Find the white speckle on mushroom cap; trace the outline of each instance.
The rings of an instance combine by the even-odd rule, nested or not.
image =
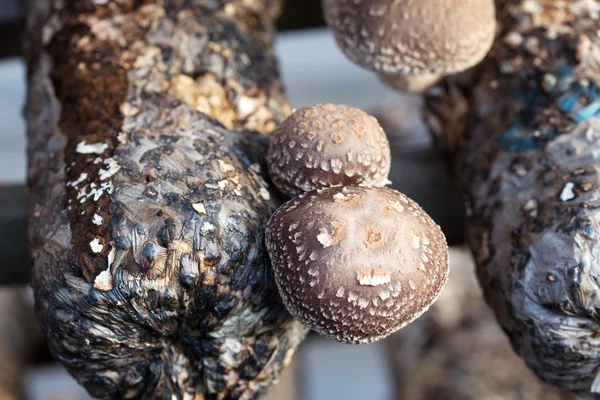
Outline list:
[[[413,236],[412,239],[412,244],[413,248],[418,249],[420,248],[420,237],[416,236]]]
[[[307,191],[325,187],[350,185],[383,186],[387,184],[391,161],[390,147],[385,133],[375,118],[365,113],[361,110],[342,105],[326,104],[317,104],[300,109],[284,120],[272,138],[267,157],[269,172],[274,184],[284,193],[291,196]]]
[[[322,244],[324,248],[330,247],[332,243],[332,238],[327,231],[328,230],[322,229],[318,235],[317,236],[317,240]]]
[[[391,189],[353,186],[322,189],[309,192],[291,200],[278,209],[270,219],[266,233],[266,245],[272,262],[276,282],[285,305],[298,320],[321,334],[349,343],[367,343],[383,338],[415,319],[432,304],[446,281],[448,272],[448,253],[444,235],[440,229],[418,205],[402,194]]]
[[[336,39],[338,45],[351,61],[366,68],[385,75],[412,76],[430,74],[449,74],[462,71],[478,63],[490,49],[495,35],[496,22],[494,0],[322,0],[326,20]]]
[[[391,274],[383,269],[377,268],[364,268],[357,273],[357,279],[360,285],[375,286],[380,286],[391,282]]]

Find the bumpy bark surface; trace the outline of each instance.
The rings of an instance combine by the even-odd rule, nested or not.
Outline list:
[[[90,393],[99,398],[206,399],[254,399],[276,379],[306,332],[291,318],[279,300],[263,241],[265,223],[279,203],[277,194],[265,180],[266,135],[290,112],[279,82],[271,47],[272,24],[279,10],[279,1],[240,0],[150,1],[108,0],[33,0],[28,4],[26,49],[29,85],[26,115],[29,131],[30,246],[34,263],[33,280],[38,314],[52,352]]]
[[[457,165],[456,174],[464,190],[468,219],[468,240],[476,258],[478,276],[488,303],[492,306],[500,323],[509,336],[515,349],[541,378],[564,388],[576,391],[600,391],[598,372],[600,365],[600,246],[600,146],[600,120],[597,116],[600,106],[600,6],[596,1],[576,0],[498,0],[497,5],[501,27],[493,50],[480,69],[465,76],[451,79],[428,92],[428,122],[441,147],[449,151]]]
[[[497,324],[491,311],[484,301],[474,273],[474,262],[467,249],[450,248],[450,277],[439,298],[423,316],[388,339],[389,354],[393,369],[393,381],[396,386],[396,399],[401,400],[489,400],[495,399],[512,400],[577,400],[577,396],[541,382],[515,353],[511,351],[509,342]]]

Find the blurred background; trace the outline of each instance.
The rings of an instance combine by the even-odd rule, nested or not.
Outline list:
[[[388,134],[394,155],[391,176],[394,187],[419,202],[442,227],[451,246],[451,278],[440,299],[423,317],[390,338],[371,345],[352,346],[311,335],[300,348],[292,366],[286,370],[280,382],[269,394],[268,400],[336,400],[533,399],[575,399],[572,395],[561,392],[538,381],[513,353],[507,340],[484,303],[473,273],[473,260],[463,245],[462,204],[447,176],[447,169],[433,149],[421,117],[421,98],[399,95],[382,85],[374,75],[351,64],[336,47],[333,38],[324,27],[318,0],[288,0],[276,44],[283,79],[292,106],[296,108],[315,103],[341,103],[360,108],[376,116]],[[25,180],[25,127],[21,111],[24,100],[25,70],[19,57],[22,22],[18,0],[0,0],[0,400],[88,399],[87,395],[47,353],[33,317],[31,292],[26,288],[28,264],[25,237],[25,212],[23,187]]]

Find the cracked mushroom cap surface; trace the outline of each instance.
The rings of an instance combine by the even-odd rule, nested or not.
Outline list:
[[[393,75],[451,74],[465,70],[481,61],[490,49],[494,38],[496,25],[494,0],[323,0],[323,9],[327,23],[333,33],[340,48],[352,62],[379,73]]]
[[[359,109],[343,105],[325,104],[317,104],[298,109],[281,124],[273,138],[267,156],[269,172],[274,184],[283,192],[292,197],[303,192],[326,187],[352,185],[383,186],[388,183],[391,156],[389,143],[385,133],[376,119]]]
[[[356,344],[372,342],[385,337],[417,318],[435,301],[447,279],[448,273],[448,248],[442,231],[428,215],[414,202],[399,192],[386,188],[371,188],[354,186],[311,191],[291,200],[278,209],[269,221],[266,236],[266,242],[280,294],[288,310],[302,323],[321,334],[343,342]]]

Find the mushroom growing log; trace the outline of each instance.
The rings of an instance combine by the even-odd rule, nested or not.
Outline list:
[[[27,13],[28,102],[26,108],[29,142],[29,234],[37,312],[52,353],[93,396],[101,398],[204,399],[254,399],[275,381],[307,331],[288,314],[280,301],[264,245],[264,229],[269,217],[279,204],[279,193],[266,183],[267,136],[290,111],[282,92],[272,51],[273,22],[279,11],[278,0],[216,0],[134,2],[129,0],[30,0]]]
[[[497,0],[500,28],[492,51],[480,68],[465,75],[448,79],[427,93],[427,121],[440,147],[448,152],[464,194],[468,219],[467,237],[476,259],[478,276],[486,299],[516,350],[535,373],[545,380],[566,389],[579,392],[600,391],[599,369],[600,365],[600,246],[600,120],[597,116],[600,109],[600,6],[596,1],[514,0]]]
[[[579,396],[542,382],[526,367],[524,363],[510,348],[509,342],[497,324],[492,312],[483,300],[480,288],[476,280],[472,256],[467,248],[450,248],[450,277],[439,298],[423,317],[391,336],[386,342],[393,371],[396,400],[480,400],[484,399],[521,400],[579,400]]]

